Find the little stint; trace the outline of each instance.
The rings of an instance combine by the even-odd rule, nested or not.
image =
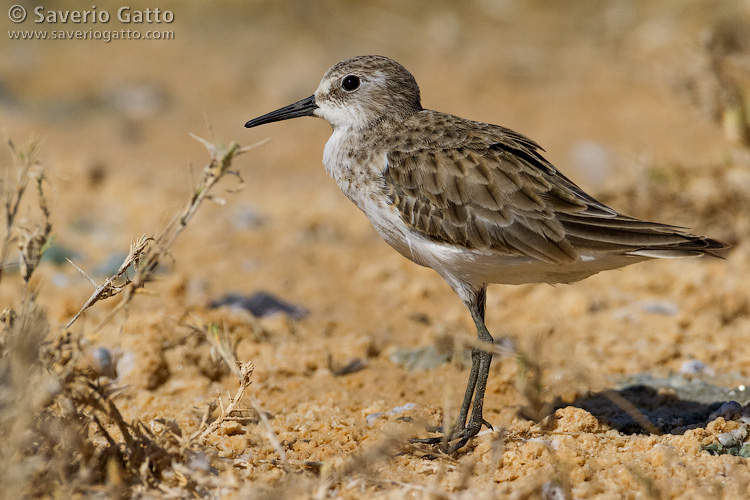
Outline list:
[[[341,61],[328,70],[312,96],[247,122],[246,128],[302,116],[315,116],[327,120],[334,130],[324,149],[323,164],[348,198],[362,210],[385,241],[405,257],[440,274],[468,308],[476,326],[479,346],[472,349],[472,365],[465,394],[455,425],[444,436],[417,441],[435,443],[445,440],[451,453],[464,445],[487,424],[483,417],[483,403],[492,355],[492,338],[485,325],[486,288],[489,284],[571,283],[603,271],[649,259],[701,256],[729,246],[719,241],[689,233],[680,227],[645,221],[619,213],[585,193],[544,158],[539,145],[519,133],[500,126],[477,122],[422,108],[418,86],[412,74],[395,61],[382,56],[362,56]]]

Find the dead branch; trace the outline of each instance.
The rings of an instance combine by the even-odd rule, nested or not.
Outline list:
[[[121,311],[128,308],[136,292],[140,289],[151,279],[156,268],[179,236],[184,230],[204,201],[213,197],[211,191],[219,180],[226,174],[240,176],[237,172],[230,170],[231,164],[235,157],[265,143],[264,141],[242,148],[235,140],[226,145],[212,143],[196,136],[191,136],[205,145],[211,156],[209,163],[203,168],[200,183],[185,206],[172,220],[161,234],[155,238],[142,236],[132,244],[129,254],[116,273],[106,279],[101,285],[97,285],[85,272],[73,264],[87,279],[95,285],[95,290],[89,298],[65,327],[69,328],[80,317],[83,312],[99,301],[123,293],[123,299],[102,321],[95,330],[100,329]],[[132,263],[135,270],[133,279],[125,278],[125,282],[118,284]]]
[[[37,158],[42,141],[32,137],[23,149],[17,149],[12,140],[6,136],[6,141],[12,155],[16,173],[16,179],[12,183],[9,173],[3,183],[3,199],[5,211],[5,232],[0,250],[0,281],[1,283],[11,245],[14,239],[13,235],[16,228],[16,221],[20,205],[31,179],[36,176],[40,200],[40,204],[45,222],[44,229],[32,230],[25,240],[21,242],[21,250],[24,261],[29,257],[29,264],[33,264],[35,254],[37,263],[45,247],[46,239],[51,231],[51,225],[49,221],[50,213],[42,189],[42,184],[44,177],[44,170],[42,164]],[[35,252],[24,256],[24,246],[30,249],[33,245]],[[24,266],[29,278],[36,266],[30,267]],[[26,272],[24,272],[25,281],[28,282]],[[38,173],[33,171],[39,169]]]

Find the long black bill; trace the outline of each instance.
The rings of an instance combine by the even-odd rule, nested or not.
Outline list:
[[[312,116],[317,107],[314,95],[287,106],[271,112],[257,118],[251,120],[246,123],[244,127],[249,128],[265,124],[288,119],[305,116]]]

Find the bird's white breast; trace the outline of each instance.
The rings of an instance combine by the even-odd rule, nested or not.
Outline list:
[[[394,207],[388,204],[384,191],[383,174],[386,168],[385,155],[375,155],[364,161],[356,164],[352,154],[352,136],[344,128],[335,128],[324,149],[323,163],[327,172],[336,182],[345,195],[366,215],[377,231],[388,244],[408,258],[419,263],[410,248],[411,232]]]

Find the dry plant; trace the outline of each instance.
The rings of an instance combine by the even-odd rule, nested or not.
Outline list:
[[[203,202],[208,199],[223,205],[224,200],[210,193],[221,178],[227,175],[235,175],[242,182],[239,173],[230,169],[233,158],[265,143],[264,141],[242,148],[234,140],[227,145],[215,144],[191,134],[197,140],[205,146],[211,155],[211,161],[203,168],[200,183],[194,190],[191,198],[177,215],[157,237],[141,236],[131,244],[129,253],[116,273],[109,277],[100,285],[75,264],[71,263],[94,287],[94,292],[71,320],[67,323],[66,328],[70,328],[84,311],[100,301],[123,293],[123,299],[98,326],[95,331],[102,327],[121,311],[127,310],[134,296],[153,276],[154,272],[161,261],[168,256],[170,249],[178,237],[185,229]],[[136,271],[132,279],[125,275],[131,264]]]
[[[686,76],[679,79],[678,88],[687,94],[696,105],[722,127],[727,139],[745,148],[750,148],[750,21],[746,15],[738,14],[719,20],[708,30],[703,38],[696,60],[686,72]]]
[[[139,237],[132,243],[129,254],[117,272],[100,284],[94,283],[82,269],[75,267],[94,284],[95,291],[68,324],[50,340],[50,328],[43,309],[37,304],[32,277],[52,235],[51,212],[44,193],[44,164],[37,159],[40,143],[35,139],[20,149],[8,140],[16,171],[7,173],[3,183],[6,230],[0,251],[0,281],[5,270],[12,245],[17,242],[23,290],[20,306],[6,309],[0,314],[0,435],[4,436],[0,454],[0,491],[9,498],[68,498],[72,496],[103,495],[109,498],[132,498],[144,495],[170,497],[215,497],[227,485],[220,482],[204,448],[206,438],[224,422],[246,412],[240,405],[253,371],[252,363],[239,361],[225,331],[213,330],[205,336],[239,379],[239,389],[226,405],[219,399],[220,412],[217,418],[210,417],[217,404],[209,404],[197,431],[186,436],[175,422],[159,418],[147,424],[140,421],[127,422],[115,403],[119,389],[108,379],[93,372],[84,361],[86,339],[69,328],[82,313],[97,302],[123,293],[123,301],[103,320],[102,325],[120,311],[126,311],[136,292],[142,289],[204,200],[215,199],[210,191],[224,175],[239,175],[230,169],[233,158],[255,147],[240,147],[235,141],[224,147],[199,139],[209,150],[212,158],[203,170],[200,182],[187,204],[158,237]],[[37,203],[27,211],[39,213],[35,220],[20,217],[30,186],[36,184]],[[125,272],[132,265],[136,272],[131,279]]]
[[[0,490],[6,493],[21,492],[30,477],[34,476],[39,467],[33,463],[16,459],[33,444],[39,453],[36,457],[44,457],[46,452],[34,426],[39,422],[31,422],[28,416],[37,414],[60,390],[60,383],[44,371],[39,358],[40,348],[50,329],[44,313],[36,301],[36,293],[30,281],[48,244],[52,228],[49,207],[43,190],[45,175],[44,164],[37,158],[41,143],[34,137],[18,149],[11,139],[6,138],[13,161],[13,170],[6,171],[3,181],[3,204],[5,211],[5,232],[0,253],[0,282],[9,266],[8,261],[11,246],[17,242],[23,289],[19,308],[6,307],[0,315],[2,321],[0,333],[0,435],[5,436],[0,457]],[[31,183],[36,183],[38,220],[33,220],[32,216],[20,217],[21,210],[32,214],[34,207],[24,205],[28,188]],[[61,429],[44,425],[44,431],[54,433]]]
[[[8,264],[8,258],[12,242],[17,241],[20,253],[20,261],[21,271],[25,284],[28,285],[31,276],[38,265],[42,255],[48,244],[52,228],[49,207],[43,189],[45,178],[45,171],[43,163],[37,158],[42,143],[39,139],[33,138],[21,149],[17,149],[13,141],[6,137],[6,141],[12,155],[15,172],[6,172],[3,182],[3,197],[5,212],[5,233],[0,251],[0,284]],[[41,213],[41,221],[30,229],[25,226],[26,221],[19,221],[19,212],[23,198],[31,182],[35,182],[38,198],[38,206]],[[10,179],[14,176],[15,180]]]
[[[728,137],[745,147],[750,148],[750,90],[749,84],[750,72],[750,37],[747,32],[750,25],[745,18],[736,18],[718,23],[706,38],[704,47],[708,60],[708,66],[715,83],[715,116],[721,123]]]
[[[211,351],[218,355],[237,378],[239,382],[239,388],[234,396],[227,395],[227,403],[226,407],[220,396],[216,398],[221,409],[217,418],[210,423],[208,422],[215,408],[215,403],[208,405],[205,410],[199,428],[192,434],[190,439],[205,444],[208,437],[220,427],[225,421],[247,421],[249,417],[247,409],[242,407],[241,402],[247,388],[251,383],[250,378],[255,368],[251,361],[243,362],[239,361],[236,354],[236,348],[237,342],[231,339],[226,328],[222,328],[215,324],[205,327],[189,326],[193,331],[202,334],[211,345]],[[258,411],[260,419],[266,418]]]

